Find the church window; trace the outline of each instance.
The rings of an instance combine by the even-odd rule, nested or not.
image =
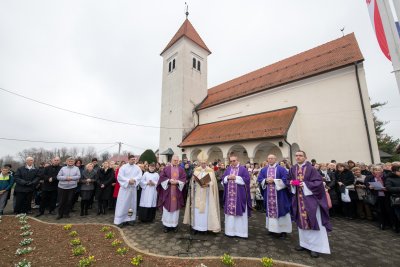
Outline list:
[[[201,69],[201,62],[199,61],[197,61],[197,70],[200,71]]]
[[[192,66],[195,70],[196,68],[196,61],[198,61],[194,58],[193,58],[192,62]]]
[[[168,66],[168,72],[171,73],[176,67],[176,59],[173,59],[169,61]]]

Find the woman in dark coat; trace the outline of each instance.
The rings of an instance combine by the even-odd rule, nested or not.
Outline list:
[[[81,199],[81,211],[80,216],[88,215],[88,210],[90,203],[90,201],[94,193],[95,186],[97,177],[96,172],[92,163],[88,163],[90,164],[87,164],[85,170],[83,171],[79,182],[81,187],[80,193]]]
[[[335,174],[336,176],[336,190],[339,196],[346,191],[344,189],[348,189],[351,200],[351,202],[344,202],[340,199],[343,215],[348,219],[353,219],[355,216],[355,201],[357,197],[354,187],[354,183],[355,179],[353,173],[349,170],[347,165],[340,163],[336,167],[337,169]]]
[[[385,186],[388,193],[392,196],[400,196],[400,165],[393,165],[391,169],[392,171],[387,177],[385,181]],[[400,206],[392,206],[392,211],[394,214],[393,219],[396,233],[400,231]]]
[[[96,194],[96,198],[98,201],[98,211],[97,215],[104,214],[106,213],[106,210],[108,206],[108,201],[110,198],[112,194],[113,190],[112,184],[115,178],[114,176],[114,172],[113,168],[110,168],[109,163],[108,161],[104,162],[102,167],[97,173]]]
[[[383,230],[390,225],[390,202],[389,195],[386,191],[384,178],[383,175],[383,170],[381,166],[374,166],[372,169],[372,175],[365,178],[365,184],[367,188],[370,192],[376,196],[377,200],[374,208],[377,214],[380,229]],[[369,183],[376,182],[380,183],[383,188],[379,189],[374,187]]]

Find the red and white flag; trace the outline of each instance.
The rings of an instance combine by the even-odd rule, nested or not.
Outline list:
[[[380,47],[385,56],[390,60],[391,60],[387,41],[382,22],[381,17],[378,6],[376,0],[366,0],[372,25],[374,30]]]

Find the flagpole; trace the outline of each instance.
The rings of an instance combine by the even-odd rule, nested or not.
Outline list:
[[[390,55],[393,67],[393,72],[395,75],[399,92],[400,94],[400,40],[398,32],[395,23],[392,11],[388,0],[377,0],[377,4],[381,15],[382,22],[386,37],[388,45]]]

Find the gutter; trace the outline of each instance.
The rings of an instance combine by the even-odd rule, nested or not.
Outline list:
[[[285,135],[284,140],[287,145],[288,143],[289,149],[290,161],[291,165],[293,163],[292,160],[293,162],[292,149],[292,145],[288,142],[287,137],[287,135]]]
[[[364,122],[365,127],[367,136],[369,149],[371,161],[372,164],[376,163],[375,162],[372,150],[371,138],[370,136],[367,118],[366,115],[365,109],[362,92],[360,82],[358,70],[358,63],[356,62],[354,63],[356,76],[358,89],[363,116]]]

